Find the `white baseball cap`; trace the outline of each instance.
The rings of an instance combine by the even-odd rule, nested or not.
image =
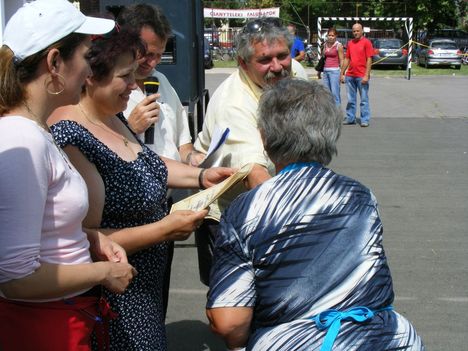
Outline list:
[[[88,17],[83,14],[72,4],[67,0],[37,0],[25,4],[11,17],[6,26],[3,36],[4,40],[3,44],[9,47],[13,52],[16,60],[20,61],[44,49],[63,38],[72,33],[92,34],[96,35],[110,32],[115,26],[114,20],[92,17]]]

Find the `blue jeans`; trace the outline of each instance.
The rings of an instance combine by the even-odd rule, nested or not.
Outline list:
[[[369,123],[371,115],[370,116],[369,98],[368,94],[369,88],[369,82],[366,84],[361,84],[362,78],[358,77],[354,77],[346,76],[345,81],[347,89],[347,94],[348,102],[346,108],[346,115],[347,121],[351,123],[355,122],[356,115],[357,93],[358,91],[361,99],[360,106],[361,123]]]
[[[325,69],[322,74],[322,77],[324,86],[328,88],[332,94],[334,98],[335,102],[337,106],[341,106],[340,87],[340,70],[329,70]]]

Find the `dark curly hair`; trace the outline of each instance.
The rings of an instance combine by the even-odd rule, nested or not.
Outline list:
[[[139,37],[139,33],[128,29],[120,29],[117,27],[112,32],[101,36],[92,36],[92,45],[86,56],[93,74],[93,79],[100,81],[107,77],[111,73],[115,66],[118,57],[124,53],[131,53],[135,59],[139,55],[144,55],[146,51],[145,45],[144,44]]]
[[[131,28],[136,31],[140,32],[143,27],[149,27],[163,40],[167,40],[172,34],[171,26],[167,18],[160,7],[156,5],[144,4],[134,4],[122,9],[118,16],[117,21],[123,28]]]

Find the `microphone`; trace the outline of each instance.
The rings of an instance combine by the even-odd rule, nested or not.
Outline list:
[[[147,96],[157,93],[159,88],[160,83],[157,77],[148,77],[143,83],[145,90],[146,97]],[[153,122],[145,132],[145,135],[144,140],[145,144],[154,144],[154,129],[155,127]]]

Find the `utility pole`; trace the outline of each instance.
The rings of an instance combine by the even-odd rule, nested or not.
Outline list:
[[[354,16],[359,17],[359,13],[358,10],[359,6],[361,6],[361,4],[357,2],[356,3],[356,15]]]

